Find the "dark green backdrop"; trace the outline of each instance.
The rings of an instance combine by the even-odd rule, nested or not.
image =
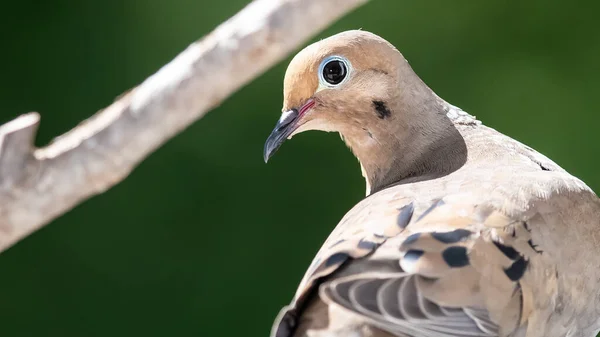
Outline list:
[[[336,135],[311,132],[286,143],[268,166],[262,162],[262,145],[279,115],[282,96],[281,84],[287,60],[249,85],[147,159],[127,180],[101,196],[91,199],[0,256],[0,328],[2,336],[63,336],[67,337],[104,336],[266,336],[278,309],[290,300],[307,265],[325,237],[341,217],[365,192],[358,164]],[[334,25],[319,37],[361,27],[386,37],[402,51],[418,73],[439,95],[482,119],[487,124],[540,150],[596,189],[600,189],[598,126],[599,118],[600,33],[598,21],[599,3],[569,1],[375,0]],[[43,113],[38,145],[44,144],[108,104],[123,91],[139,83],[191,43],[243,7],[246,1],[138,0],[66,1],[4,1],[0,6],[0,123],[31,110]]]

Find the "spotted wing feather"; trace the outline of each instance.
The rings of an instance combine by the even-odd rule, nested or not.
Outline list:
[[[526,223],[510,218],[491,208],[470,203],[448,202],[438,200],[433,202],[396,235],[389,237],[368,257],[355,261],[335,278],[322,284],[319,293],[321,298],[331,305],[338,305],[364,316],[374,325],[396,335],[420,337],[437,336],[453,337],[464,336],[506,336],[518,330],[527,320],[524,301],[528,293],[524,292],[521,281],[528,268],[529,259],[538,254],[532,243]],[[398,266],[396,271],[378,268],[384,261],[388,264],[394,263]]]

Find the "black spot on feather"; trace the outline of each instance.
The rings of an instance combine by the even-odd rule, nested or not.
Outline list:
[[[472,233],[471,231],[463,229],[457,229],[452,231],[446,232],[431,232],[431,236],[437,240],[443,243],[449,244],[458,242],[470,236]]]
[[[498,242],[494,241],[495,246],[506,256],[510,259],[513,260],[517,259],[520,256],[518,252],[513,248],[509,246],[504,245]]]
[[[409,245],[413,243],[418,240],[419,236],[420,238],[421,233],[416,233],[409,235],[402,244],[402,246]]]
[[[376,248],[378,244],[374,242],[362,239],[361,239],[358,244],[358,248],[363,249],[369,250],[369,251],[374,249]]]
[[[388,108],[385,102],[381,101],[372,101],[374,107],[378,116],[380,119],[384,119],[391,116],[391,112]]]
[[[339,252],[332,255],[325,261],[325,266],[329,267],[330,266],[340,264],[344,262],[348,259],[349,255],[348,254],[343,252]]]
[[[469,259],[467,255],[467,250],[465,247],[456,246],[447,248],[442,252],[442,256],[445,262],[451,267],[456,268],[463,267],[469,265]]]
[[[435,201],[431,206],[418,217],[417,221],[420,221],[437,207],[444,205],[445,203],[442,199],[438,199],[440,200]]]
[[[534,244],[532,240],[531,239],[527,241],[530,246],[535,252],[540,254],[544,252],[540,249],[538,249],[538,245]]]
[[[543,164],[539,162],[538,163],[538,164],[542,171],[552,171],[552,170]]]
[[[341,239],[339,240],[330,246],[329,248],[332,248],[346,241],[345,239]]]
[[[403,258],[405,260],[408,262],[414,262],[420,258],[424,253],[424,251],[420,250],[410,250],[406,252]]]
[[[521,257],[513,263],[510,267],[504,270],[505,273],[509,279],[513,281],[517,281],[522,277],[525,272],[528,265],[528,261],[523,257]]]
[[[410,221],[412,217],[414,209],[413,203],[412,202],[408,204],[399,209],[399,213],[397,219],[397,225],[402,229],[406,228]]]

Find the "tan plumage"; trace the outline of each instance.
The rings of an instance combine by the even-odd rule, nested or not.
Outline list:
[[[382,38],[364,31],[348,31],[318,42],[301,51],[291,62],[284,80],[284,113],[265,148],[265,159],[269,158],[285,138],[310,129],[339,132],[360,161],[367,184],[367,197],[350,210],[327,239],[306,273],[291,304],[282,310],[271,335],[278,337],[488,336],[594,336],[600,329],[599,291],[600,275],[599,243],[600,201],[591,189],[538,152],[482,124],[470,115],[439,98],[419,79],[399,52]],[[329,79],[323,72],[335,73]]]

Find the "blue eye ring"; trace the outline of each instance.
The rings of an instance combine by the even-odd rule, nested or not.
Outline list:
[[[325,58],[319,65],[318,74],[320,87],[329,88],[335,88],[344,84],[350,77],[352,70],[350,62],[344,57],[337,55],[333,55]]]

